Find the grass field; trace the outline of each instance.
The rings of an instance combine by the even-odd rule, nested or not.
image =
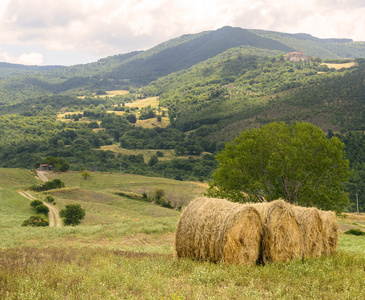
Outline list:
[[[98,95],[94,94],[93,96],[94,98],[98,97],[102,98],[109,97],[113,97],[119,95],[124,95],[129,94],[129,91],[127,90],[113,90],[109,91],[106,91],[106,95]],[[82,99],[83,99],[87,96],[80,96],[77,98]]]
[[[160,127],[164,128],[170,125],[170,121],[168,117],[162,117],[160,122],[157,121],[157,118],[153,118],[144,120],[136,120],[138,121],[134,124],[137,126],[145,128],[151,128]]]
[[[327,68],[335,68],[337,70],[344,68],[348,68],[352,67],[356,65],[356,62],[349,62],[347,63],[337,64],[325,63],[323,63],[329,67]]]
[[[149,97],[147,98],[139,99],[131,103],[126,103],[126,107],[134,107],[143,108],[149,106],[150,106],[153,108],[157,108],[159,103],[159,98],[157,97]]]
[[[302,260],[249,267],[199,262],[187,259],[175,260],[173,248],[174,233],[180,212],[160,207],[153,204],[120,196],[116,192],[136,194],[161,188],[175,197],[189,200],[201,194],[205,189],[197,184],[164,179],[122,174],[92,173],[90,179],[84,180],[79,173],[48,174],[49,179],[59,178],[66,183],[66,188],[52,191],[59,208],[71,203],[79,203],[86,209],[86,218],[80,227],[40,228],[21,227],[20,223],[31,214],[28,200],[20,196],[16,191],[38,181],[28,170],[0,169],[0,299],[364,299],[365,289],[365,237],[340,234],[338,254],[314,259]],[[43,198],[45,194],[31,192],[35,196]],[[347,218],[346,222],[354,221]]]
[[[190,155],[176,156],[175,154],[175,150],[165,149],[155,150],[157,149],[126,149],[114,144],[115,145],[108,145],[102,146],[98,149],[94,150],[112,151],[116,153],[119,153],[127,155],[138,155],[142,154],[144,157],[144,161],[147,163],[154,154],[155,156],[157,151],[163,152],[164,156],[158,158],[160,162],[161,161],[166,161],[174,159],[187,159],[190,157],[196,158],[200,158],[206,153],[202,153],[202,154],[198,156],[194,155]]]

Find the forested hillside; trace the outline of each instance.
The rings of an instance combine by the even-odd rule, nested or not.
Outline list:
[[[364,58],[365,42],[363,41],[359,42],[348,39],[320,39],[307,34],[299,33],[301,34],[292,34],[268,31],[260,30],[251,30],[249,31],[260,36],[278,41],[287,46],[296,49],[300,49],[308,55],[315,57],[320,57],[323,59],[327,59],[334,58],[332,59],[345,58]]]
[[[118,89],[129,86],[138,87],[145,85],[159,78],[191,67],[198,63],[214,57],[232,48],[243,46],[256,48],[258,52],[267,51],[273,55],[282,54],[299,49],[303,50],[307,55],[324,58],[365,57],[365,44],[348,40],[326,39],[320,39],[307,35],[301,34],[293,35],[266,31],[250,30],[240,28],[224,27],[215,31],[209,31],[191,35],[185,35],[167,42],[145,51],[137,51],[105,58],[94,63],[69,67],[31,67],[12,65],[10,69],[0,66],[0,73],[7,77],[0,79],[0,104],[6,104],[20,102],[27,98],[64,93],[78,95],[102,89],[107,90]]]
[[[310,122],[321,128],[329,137],[336,135],[344,142],[354,173],[347,185],[351,198],[359,191],[361,206],[365,208],[365,196],[364,117],[365,45],[350,40],[320,39],[304,34],[290,34],[225,27],[218,30],[182,36],[145,51],[138,51],[105,58],[91,64],[68,67],[30,67],[7,64],[0,65],[0,166],[33,168],[50,156],[66,161],[72,170],[86,169],[118,172],[122,166],[123,172],[165,177],[181,180],[209,180],[216,167],[215,154],[245,129],[260,126],[274,121],[292,123],[296,121]],[[306,54],[316,58],[299,61],[284,60],[284,54],[300,49]],[[355,60],[340,60],[349,57],[356,57]],[[353,202],[348,209],[354,209]]]

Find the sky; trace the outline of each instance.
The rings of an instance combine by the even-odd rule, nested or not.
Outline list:
[[[218,29],[224,26],[231,26],[249,29],[259,29],[291,33],[307,33],[320,38],[350,38],[356,41],[365,41],[365,0],[246,0],[0,0],[0,62],[18,63],[29,65],[72,65],[88,63],[109,56],[139,50],[145,50],[173,38],[183,35]]]

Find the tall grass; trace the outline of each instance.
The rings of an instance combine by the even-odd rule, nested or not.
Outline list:
[[[10,228],[16,226],[21,226],[21,224],[24,220],[29,218],[32,213],[35,214],[31,208],[29,200],[25,198],[20,195],[13,189],[4,188],[0,190],[0,228]]]
[[[31,214],[30,202],[18,194],[17,189],[35,180],[31,173],[15,170],[5,172],[0,169],[0,178],[6,178],[0,185],[0,261],[0,299],[276,299],[362,299],[365,292],[365,237],[341,235],[338,254],[307,260],[295,260],[288,263],[277,263],[251,267],[219,264],[174,258],[173,246],[174,234],[180,212],[113,194],[119,191],[138,193],[159,188],[188,200],[201,193],[203,189],[192,183],[180,182],[157,178],[146,178],[142,176],[98,173],[93,173],[90,180],[82,180],[80,173],[51,174],[49,179],[60,178],[70,188],[53,191],[59,209],[70,203],[80,203],[86,210],[86,218],[82,225],[76,227],[48,228],[21,227],[21,222]],[[42,193],[32,194],[44,197]]]
[[[365,255],[358,256],[341,251],[336,256],[307,260],[298,260],[287,263],[275,263],[264,266],[255,266],[251,267],[197,262],[192,260],[175,260],[172,255],[139,253],[101,248],[67,248],[59,246],[42,248],[34,247],[13,248],[0,251],[0,299],[7,299],[362,299],[365,292],[364,270]]]
[[[39,182],[35,176],[36,175],[29,170],[25,169],[0,168],[0,187],[22,188],[25,186],[30,186],[30,185],[39,183]]]

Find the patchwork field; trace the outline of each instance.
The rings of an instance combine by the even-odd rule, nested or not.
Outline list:
[[[131,103],[126,103],[126,106],[129,107],[134,107],[143,108],[149,106],[156,108],[157,108],[159,103],[158,99],[160,99],[157,97],[147,97],[149,98],[139,99]]]
[[[325,63],[325,65],[326,65],[330,68],[335,68],[337,70],[344,68],[349,68],[357,65],[357,63],[355,62],[347,62],[349,63],[335,64],[329,63]]]
[[[60,174],[54,173],[47,174],[49,179],[59,178],[65,182],[66,188],[50,191],[60,209],[71,203],[79,203],[86,211],[86,219],[77,227],[43,228],[21,227],[21,222],[32,214],[29,201],[16,193],[20,189],[26,189],[29,185],[40,182],[31,171],[17,169],[0,169],[0,299],[332,299],[362,299],[365,292],[364,270],[365,262],[365,237],[340,234],[338,254],[314,259],[294,260],[288,263],[275,263],[251,267],[219,264],[174,258],[173,244],[175,229],[181,212],[158,206],[142,200],[139,196],[145,192],[150,198],[157,189],[164,189],[167,197],[181,201],[189,201],[205,192],[205,186],[193,183],[125,174],[94,173],[85,181],[78,172]],[[43,200],[46,194],[31,192],[33,196]],[[345,221],[359,228],[352,216]]]
[[[99,95],[93,94],[93,97],[98,97],[102,98],[109,97],[113,97],[119,95],[125,95],[129,94],[129,91],[125,90],[113,90],[109,91],[106,91],[106,94],[104,95]],[[80,96],[77,98],[82,99],[83,99],[87,96]]]
[[[156,150],[154,149],[128,149],[122,148],[118,145],[105,145],[100,147],[100,149],[96,149],[94,150],[112,151],[116,153],[119,153],[127,155],[138,155],[142,154],[144,157],[145,162],[147,163],[152,156],[155,155],[157,151],[163,152],[164,156],[158,158],[160,162],[161,161],[166,161],[171,160],[175,158],[182,159],[187,159],[190,157],[196,158],[200,157],[205,154],[204,153],[199,156],[193,155],[176,156],[175,154],[175,150],[165,149]]]

